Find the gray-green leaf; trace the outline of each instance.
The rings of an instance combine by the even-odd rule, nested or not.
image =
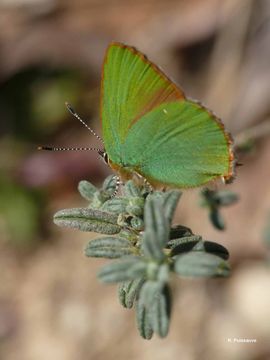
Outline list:
[[[173,250],[177,247],[181,247],[186,250],[182,250],[184,251],[188,251],[193,248],[196,243],[202,240],[202,237],[198,235],[193,235],[189,236],[185,236],[180,238],[176,238],[168,241],[167,247],[171,248]]]
[[[176,209],[178,202],[182,194],[180,191],[175,190],[171,190],[166,192],[165,191],[163,198],[163,205],[165,217],[167,218],[169,223],[171,223],[173,218],[174,213]]]
[[[202,252],[194,252],[192,251],[183,255],[179,255],[175,258],[174,267],[174,271],[179,275],[186,277],[207,277],[222,276],[224,277],[229,275],[230,269],[228,263],[219,257],[218,256]]]
[[[114,192],[116,188],[117,184],[117,176],[113,175],[111,175],[107,177],[103,183],[102,190],[108,193],[108,195],[112,195]]]
[[[128,257],[125,259],[120,261],[109,264],[103,267],[98,274],[99,279],[104,282],[110,283],[127,281],[129,280],[133,280],[144,277],[146,269],[146,263],[139,257]]]
[[[153,303],[160,292],[164,285],[163,282],[148,280],[143,285],[140,291],[139,301],[143,303],[147,310],[151,308],[153,304]]]
[[[168,286],[164,286],[162,290],[158,293],[153,301],[152,306],[150,310],[150,322],[155,333],[159,335],[161,337],[166,337],[168,333],[170,321],[171,309],[171,301],[170,290]]]
[[[118,293],[119,300],[122,305],[126,308],[132,308],[135,301],[138,298],[139,292],[145,280],[143,278],[139,278],[134,280],[124,282],[124,283],[119,284]]]
[[[106,234],[116,234],[120,232],[121,228],[117,223],[117,215],[90,208],[74,208],[70,209],[66,209],[58,211],[54,216],[54,223],[59,226],[72,228],[74,229],[78,229],[82,231],[91,231]]]
[[[161,260],[165,258],[163,250],[168,240],[169,234],[169,223],[167,218],[165,217],[162,205],[162,200],[159,198],[151,197],[149,196],[146,201],[144,217],[145,225],[145,230],[143,236],[142,248],[145,255],[146,256],[157,260]]]
[[[124,213],[128,204],[128,199],[123,197],[116,197],[109,200],[108,200],[103,204],[102,209],[103,210],[105,211],[117,213],[117,214]]]
[[[128,181],[127,181],[124,188],[124,193],[125,191],[126,196],[131,197],[141,197],[141,191],[139,187],[131,180],[130,180]]]
[[[134,254],[134,250],[136,250],[129,241],[123,238],[109,237],[105,237],[103,238],[98,238],[90,241],[85,248],[85,255],[91,257],[98,257],[109,258],[111,259]]]
[[[223,218],[219,210],[214,208],[215,209],[210,210],[209,215],[210,220],[216,229],[220,230],[224,230],[225,228],[225,223]]]
[[[81,181],[80,181],[78,185],[78,190],[83,198],[84,198],[89,201],[91,201],[92,200],[95,193],[99,191],[93,184],[85,180]]]
[[[152,338],[153,334],[153,330],[150,322],[150,318],[149,313],[146,309],[142,301],[139,299],[137,303],[136,310],[136,315],[137,325],[140,335],[145,339],[149,340]]]
[[[233,204],[239,200],[239,196],[235,193],[230,191],[225,190],[221,190],[217,192],[215,198],[217,202],[220,206],[228,206],[232,204]]]

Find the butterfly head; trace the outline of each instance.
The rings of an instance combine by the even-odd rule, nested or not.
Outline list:
[[[105,163],[106,164],[108,165],[109,163],[109,158],[107,153],[105,152],[107,151],[102,150],[98,149],[100,150],[97,150],[98,154],[100,155],[102,159]]]

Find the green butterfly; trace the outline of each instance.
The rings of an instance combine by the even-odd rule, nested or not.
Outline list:
[[[104,59],[101,87],[101,115],[103,138],[105,150],[89,148],[78,148],[38,147],[47,150],[97,150],[109,166],[119,174],[122,179],[142,178],[153,187],[166,187],[187,188],[200,186],[218,178],[228,182],[233,180],[235,163],[231,136],[225,129],[223,123],[207,109],[200,104],[186,98],[184,92],[173,83],[156,65],[149,61],[147,57],[134,48],[120,43],[114,42],[109,45]],[[99,136],[87,125],[67,103],[68,110],[77,118],[100,140]]]
[[[202,185],[221,177],[226,182],[230,182],[234,175],[234,156],[232,148],[232,140],[221,121],[200,104],[186,98],[182,90],[175,85],[160,69],[135,48],[114,41],[109,46],[105,56],[101,86],[101,115],[103,138],[105,147],[104,158],[112,169],[116,170],[123,179],[133,178],[135,174],[145,179],[154,187],[165,187],[188,188]]]

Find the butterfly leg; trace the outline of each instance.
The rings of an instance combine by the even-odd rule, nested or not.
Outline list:
[[[148,187],[150,193],[151,191],[151,194],[154,190],[152,186],[148,181],[146,178],[143,178],[145,188],[146,187]]]
[[[118,175],[115,175],[114,178],[116,180],[116,184],[115,189],[112,195],[111,194],[111,198],[114,198],[117,194],[119,190],[121,184],[122,185],[123,183]]]
[[[140,174],[136,172],[137,177],[142,180],[143,180],[143,184],[147,189],[148,187],[149,192],[153,192],[154,190],[152,186],[148,181],[146,178],[145,178]]]

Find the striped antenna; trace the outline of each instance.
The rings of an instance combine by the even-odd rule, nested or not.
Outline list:
[[[68,102],[65,102],[65,104],[69,112],[83,124],[97,139],[103,143],[103,141],[100,136],[96,134],[94,130],[89,127],[81,118],[74,109]]]
[[[93,151],[91,150],[96,151],[100,154],[102,155],[103,153],[103,151],[97,148],[85,147],[63,147],[45,146],[38,146],[38,150],[56,151]]]

